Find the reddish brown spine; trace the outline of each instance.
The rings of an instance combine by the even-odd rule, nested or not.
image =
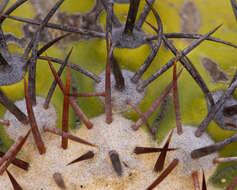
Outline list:
[[[160,154],[154,167],[154,171],[158,172],[162,171],[164,166],[165,160],[167,154],[167,150],[169,147],[170,142],[173,134],[173,130],[172,130],[163,148],[165,150],[161,151],[161,154]]]
[[[140,154],[153,153],[165,151],[165,150],[170,151],[174,151],[178,149],[179,148],[170,148],[166,149],[162,148],[145,147],[135,147],[134,151],[132,151],[136,154]]]
[[[145,117],[147,118],[151,117],[150,116],[154,111],[160,104],[168,94],[173,87],[173,82],[174,81],[170,82],[166,88],[162,93],[151,106],[144,114]],[[134,130],[138,130],[141,125],[143,124],[143,120],[140,118],[136,123],[132,125],[132,127]],[[182,72],[182,70],[178,73],[177,78],[178,79]]]
[[[69,94],[69,96],[74,97],[90,97],[101,96],[105,97],[105,92],[97,92],[99,93],[95,92],[91,92],[93,93],[83,93],[73,94]]]
[[[60,136],[64,136],[66,138],[76,142],[90,146],[96,147],[94,146],[97,146],[85,140],[78,137],[65,132],[59,130],[53,127],[52,127],[45,125],[43,128],[43,129],[45,132],[49,132]]]
[[[145,190],[151,190],[153,189],[167,177],[173,169],[177,166],[179,161],[178,159],[174,159],[171,163],[162,173],[147,189]]]
[[[33,136],[39,152],[40,154],[44,154],[46,152],[46,148],[45,147],[39,131],[34,114],[32,106],[30,97],[28,91],[28,87],[26,83],[26,79],[24,77],[24,86],[25,94],[26,106],[29,119],[29,120],[31,127]]]
[[[11,182],[14,190],[23,190],[16,180],[7,169],[6,171]]]
[[[2,175],[7,168],[12,162],[15,159],[16,155],[21,149],[29,135],[31,131],[30,129],[27,134],[26,133],[25,137],[20,136],[16,141],[5,154],[0,161],[0,175]]]
[[[147,128],[153,136],[155,140],[155,134],[149,124],[145,116],[144,115],[136,105],[131,102],[132,101],[127,100],[127,104],[131,106],[139,115],[140,117],[146,125]]]
[[[27,171],[29,167],[29,163],[24,161],[17,158],[15,158],[12,162],[12,164],[22,169]],[[0,151],[0,157],[2,157],[6,154],[5,153]]]
[[[78,158],[67,164],[67,166],[72,164],[75,163],[86,160],[91,159],[94,157],[94,153],[92,151],[88,151],[88,152],[82,155]]]
[[[107,53],[107,58],[105,78],[105,105],[106,119],[106,123],[110,124],[112,121],[112,113],[111,96],[111,68],[110,51],[111,53],[110,41],[108,42]]]
[[[75,100],[71,97],[69,97],[69,102],[72,107],[77,115],[81,119],[88,129],[90,129],[94,126],[93,125],[88,119],[80,108],[77,104]],[[65,91],[65,87],[60,78],[57,74],[57,73],[49,59],[48,58],[48,63],[53,74],[57,83],[64,94],[66,94]]]
[[[70,89],[71,73],[71,68],[69,65],[68,70],[66,84],[64,98],[63,108],[62,125],[62,131],[64,132],[68,132],[69,113],[69,97],[70,96],[66,95],[70,93]],[[68,138],[64,137],[64,135],[62,135],[62,142],[61,146],[63,149],[67,149],[68,145]]]

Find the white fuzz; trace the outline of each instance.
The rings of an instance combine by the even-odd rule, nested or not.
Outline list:
[[[53,105],[51,104],[50,104],[48,109],[47,110],[43,108],[43,106],[45,99],[40,97],[36,97],[37,105],[33,107],[34,114],[38,125],[39,131],[41,132],[43,131],[43,127],[44,125],[55,126],[56,124],[57,116],[56,111]],[[9,126],[5,128],[7,133],[11,139],[15,140],[20,136],[25,136],[25,135],[28,131],[30,129],[30,125],[24,125],[16,119],[14,115],[13,115],[8,111],[4,114],[4,119],[11,121]],[[16,101],[15,104],[21,111],[27,115],[28,115],[27,112],[26,108],[25,99],[24,100]],[[28,143],[33,143],[33,137],[31,134],[29,139]]]
[[[200,158],[198,159],[192,159],[191,156],[191,152],[196,149],[210,145],[214,144],[215,142],[205,133],[200,137],[196,137],[195,134],[194,134],[197,128],[195,127],[187,126],[183,126],[183,132],[182,136],[177,134],[177,129],[174,130],[174,133],[170,143],[170,147],[174,148],[178,147],[179,149],[180,150],[169,152],[168,154],[168,158],[170,161],[175,158],[178,158],[180,161],[180,163],[177,171],[179,176],[189,176],[193,173],[191,172],[197,171],[202,172],[203,168],[207,177],[208,177],[212,175],[216,168],[216,165],[213,164],[213,159],[219,155],[216,153],[211,154]]]
[[[27,142],[31,142],[24,145],[22,150],[18,157],[25,161],[30,163],[29,171],[24,171],[12,165],[7,169],[11,172],[23,189],[34,189],[39,190],[44,189],[57,190],[61,189],[55,183],[53,176],[56,172],[61,174],[67,188],[71,190],[77,190],[81,189],[86,190],[144,190],[160,175],[153,171],[154,165],[160,153],[154,153],[138,155],[133,153],[135,146],[154,147],[158,147],[151,137],[141,129],[134,131],[130,128],[133,122],[119,115],[113,114],[113,122],[109,125],[105,123],[105,114],[91,120],[95,126],[89,130],[83,125],[80,129],[69,131],[74,135],[82,138],[92,143],[97,145],[97,147],[92,147],[74,142],[69,140],[69,145],[67,150],[61,149],[61,137],[48,133],[41,133],[46,146],[46,153],[40,156],[35,145],[28,139]],[[165,190],[189,190],[193,188],[192,180],[191,176],[183,177],[178,174],[179,167],[176,167],[164,181],[155,188]],[[111,150],[117,151],[119,155],[123,170],[122,176],[118,177],[113,169],[109,156]],[[95,155],[94,158],[76,163],[67,166],[67,164],[89,151],[93,151]],[[5,172],[0,179],[0,189],[12,189],[11,184]],[[208,190],[214,190],[214,188],[208,183]],[[165,168],[166,168],[170,162],[167,158]],[[166,157],[171,157],[170,151]],[[176,143],[170,147],[177,147]],[[36,114],[36,119],[37,117],[41,114]],[[186,131],[184,128],[184,136]],[[175,138],[171,141],[175,142]],[[189,143],[193,144],[194,142]]]
[[[130,109],[130,106],[127,105],[126,101],[129,100],[136,104],[138,104],[143,98],[145,94],[145,92],[139,92],[136,90],[137,84],[132,83],[131,80],[131,79],[134,74],[133,72],[126,70],[122,70],[122,72],[125,82],[125,88],[122,92],[118,91],[115,87],[115,80],[113,74],[111,74],[111,92],[112,104],[113,112],[121,112]],[[102,92],[106,89],[104,89],[105,85],[105,71],[99,75],[102,80],[101,82],[97,84],[96,82],[95,87],[95,91],[98,92]],[[101,98],[103,102],[104,102],[104,98]],[[137,83],[141,82],[141,80]]]

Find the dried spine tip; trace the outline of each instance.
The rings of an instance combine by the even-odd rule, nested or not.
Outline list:
[[[163,148],[165,150],[161,151],[161,154],[160,154],[154,167],[154,171],[158,172],[162,171],[164,166],[167,153],[167,148],[168,150],[169,146],[173,133],[174,130],[172,130],[168,137],[168,138]]]
[[[122,167],[119,157],[118,153],[114,150],[113,150],[109,152],[109,156],[112,163],[112,165],[114,169],[118,176],[122,176]]]
[[[192,173],[192,177],[194,186],[194,190],[200,190],[199,182],[198,173],[199,172],[195,171]]]
[[[43,128],[44,131],[46,132],[50,132],[57,135],[63,136],[63,137],[79,143],[81,143],[86,145],[95,147],[96,145],[93,144],[85,140],[78,137],[65,132],[59,130],[53,127],[52,127],[45,125]]]
[[[25,94],[26,106],[29,119],[30,124],[32,131],[33,136],[39,152],[40,154],[44,154],[46,151],[46,147],[45,149],[44,143],[41,137],[36,121],[30,98],[26,81],[25,77],[24,79],[24,88]]]
[[[86,160],[91,159],[94,157],[94,153],[92,151],[88,151],[88,152],[84,154],[78,158],[67,164],[67,166],[72,164],[78,162]]]
[[[58,186],[58,187],[62,189],[66,189],[66,186],[61,174],[62,173],[56,172],[53,174],[53,178],[55,182]]]
[[[166,178],[164,177],[167,177],[172,170],[177,166],[179,161],[178,159],[174,159],[169,165],[161,174],[146,190],[151,190],[153,189],[160,183]]]
[[[205,177],[204,170],[203,172],[203,177],[202,186],[202,190],[207,190],[206,178]]]
[[[178,149],[179,148],[166,148],[168,149],[160,148],[146,147],[135,147],[134,152],[136,154],[140,154],[153,153],[165,151],[174,151]]]
[[[8,170],[6,170],[8,176],[12,184],[14,190],[23,190],[16,180]]]

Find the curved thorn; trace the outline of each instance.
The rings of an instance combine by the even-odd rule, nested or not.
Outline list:
[[[113,12],[112,19],[112,21],[116,28],[117,27],[121,27],[122,25],[119,20]],[[103,5],[107,12],[108,10],[108,0],[101,0],[101,1]]]
[[[104,39],[106,38],[106,35],[104,33],[91,30],[89,30],[81,28],[73,27],[69,26],[65,26],[57,24],[52,23],[48,23],[44,26],[46,27],[59,30],[66,32],[75,33],[83,35],[88,35],[94,37],[96,37]],[[15,16],[1,15],[4,17],[8,18],[22,22],[34,25],[40,25],[40,22],[31,19],[25,18],[23,18]]]
[[[17,1],[10,7],[6,10],[4,14],[7,15],[9,15],[16,9],[28,0],[19,0]],[[2,15],[0,15],[0,26],[2,24],[5,19],[6,18]]]
[[[62,35],[54,39],[46,44],[41,48],[38,50],[37,55],[38,56],[39,56],[43,53],[49,48],[56,43],[64,38],[69,36],[70,34],[71,36],[71,33],[67,33],[67,34]]]
[[[149,13],[151,9],[149,5],[145,5],[145,6],[142,12],[137,20],[136,25],[135,23],[135,28],[139,30],[139,28],[140,30],[145,21],[147,16],[148,16]],[[152,5],[154,5],[152,4],[156,1],[154,0],[149,0],[149,4]]]
[[[156,19],[157,25],[159,29],[157,30],[156,30],[159,36],[156,43],[152,48],[152,50],[150,54],[147,58],[144,63],[134,75],[131,80],[133,81],[131,82],[137,83],[138,81],[142,76],[147,69],[148,69],[152,62],[155,57],[156,56],[159,49],[162,41],[163,31],[163,27],[162,22],[159,15],[155,9],[146,1],[146,2],[151,9]]]
[[[0,16],[2,14],[6,7],[9,2],[9,0],[3,0],[1,4],[0,5]]]
[[[200,34],[194,34],[190,33],[192,34],[186,33],[164,33],[163,35],[167,38],[180,38],[195,39],[199,39],[204,36]],[[212,37],[211,36],[206,39],[206,40],[214,42],[223,44],[229,46],[236,48],[237,48],[237,45],[234,44],[230,42],[228,42],[224,40],[222,40],[218,38]],[[145,38],[145,41],[157,40],[156,39],[160,36],[156,35],[152,35],[154,36],[149,36]]]
[[[51,99],[57,84],[56,80],[55,78],[51,85],[48,93],[44,103],[44,108],[47,109],[48,109],[49,105]],[[60,77],[64,69],[67,65],[68,64],[68,60],[72,52],[73,48],[72,47],[65,59],[63,64],[60,67],[57,73],[59,77]]]
[[[235,18],[236,22],[237,22],[237,5],[236,0],[230,0],[232,7]]]
[[[81,67],[75,64],[72,64],[71,62],[71,67],[72,69],[77,71],[85,75],[93,80],[97,83],[101,82],[101,78],[97,75],[91,72],[86,70],[87,69],[84,69]],[[43,60],[47,60],[45,61],[49,60],[56,63],[61,64],[61,65],[64,64],[64,61],[57,58],[50,57],[40,56],[38,58]]]
[[[173,57],[169,62],[156,72],[149,78],[145,81],[138,85],[138,90],[142,90],[143,89],[156,79],[162,74],[170,68],[174,63],[175,58]],[[201,43],[208,37],[212,34],[218,29],[222,26],[220,25],[214,29],[213,30],[209,32],[201,38],[197,40],[192,43],[186,48],[181,52],[178,55],[178,61],[195,48]]]
[[[212,106],[214,105],[214,101],[212,96],[207,86],[201,76],[196,69],[192,63],[187,56],[184,56],[184,58],[181,58],[180,61],[182,64],[190,74],[200,87],[201,88],[203,92],[209,100]],[[163,40],[166,45],[171,51],[174,55],[177,55],[179,53],[178,51],[172,43],[170,43],[168,39],[163,34]],[[148,25],[152,27],[152,29],[156,30],[156,31],[158,30],[154,27],[148,22],[146,22]]]

